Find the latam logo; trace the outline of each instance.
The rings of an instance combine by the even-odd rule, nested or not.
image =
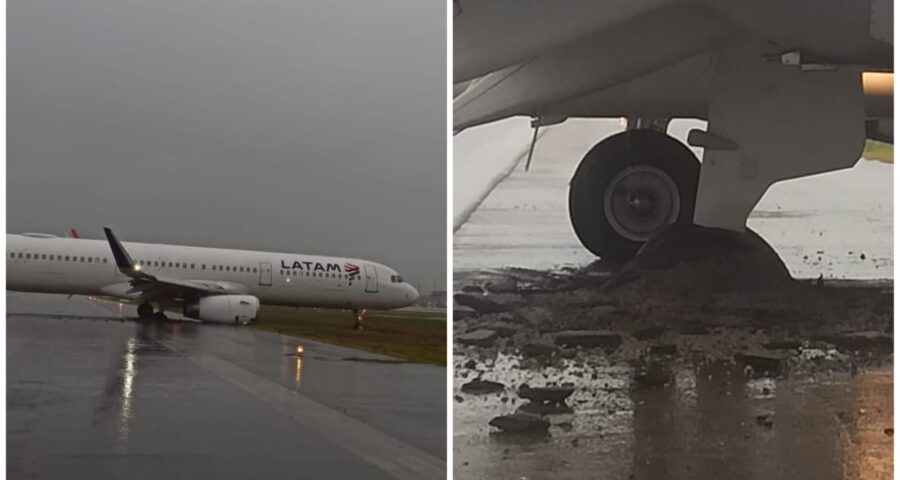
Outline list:
[[[332,272],[342,272],[341,265],[334,263],[323,264],[318,262],[298,261],[294,261],[290,266],[285,260],[281,260],[281,268],[287,270],[293,270],[293,269],[309,271]],[[356,267],[357,272],[358,274],[358,267]]]
[[[348,274],[348,284],[353,286],[353,281],[360,279],[360,271],[359,266],[349,263],[345,263],[344,267],[344,271]]]
[[[360,271],[359,266],[350,263],[346,263],[343,268],[345,272],[349,274],[351,280],[360,275]]]

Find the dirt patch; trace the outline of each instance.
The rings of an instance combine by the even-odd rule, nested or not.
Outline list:
[[[893,283],[805,281],[794,280],[774,251],[755,233],[740,234],[698,227],[667,232],[648,244],[635,259],[618,269],[599,262],[582,269],[550,272],[515,269],[480,273],[455,286],[465,300],[455,306],[454,330],[456,339],[465,339],[468,331],[492,336],[490,345],[457,342],[457,376],[465,377],[474,372],[511,384],[492,367],[498,358],[515,358],[516,370],[537,372],[562,369],[569,375],[590,386],[589,378],[601,376],[597,369],[620,368],[628,388],[666,388],[673,380],[670,368],[675,365],[721,363],[741,378],[785,378],[793,375],[835,371],[853,374],[863,368],[886,365],[892,360]],[[505,331],[490,334],[498,324]],[[598,395],[604,386],[591,386]],[[557,379],[546,378],[546,387]]]

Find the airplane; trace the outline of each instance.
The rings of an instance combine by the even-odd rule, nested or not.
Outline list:
[[[355,328],[363,329],[367,309],[395,309],[413,304],[419,297],[417,290],[400,276],[397,271],[383,264],[361,259],[187,246],[121,242],[110,228],[103,228],[107,241],[60,237],[39,233],[7,234],[7,290],[105,297],[139,304],[136,311],[141,319],[150,319],[180,305],[185,317],[213,323],[247,324],[256,320],[261,304],[350,309],[356,314]],[[159,307],[155,313],[153,303]]]
[[[513,116],[531,116],[533,130],[532,153],[539,128],[577,117],[627,118],[627,131],[602,139],[583,156],[569,184],[568,215],[576,236],[589,251],[605,259],[627,261],[652,236],[672,224],[694,225],[745,232],[748,215],[769,187],[778,181],[852,167],[861,156],[866,138],[893,143],[893,0],[570,0],[565,2],[506,0],[454,0],[454,131],[458,131]],[[707,120],[707,128],[691,130],[686,143],[704,149],[700,163],[689,147],[667,134],[668,123],[676,117]]]

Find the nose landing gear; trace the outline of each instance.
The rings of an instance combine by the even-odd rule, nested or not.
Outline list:
[[[365,309],[355,309],[354,312],[355,316],[355,320],[354,329],[359,330],[366,330],[365,320],[365,316],[368,310]]]

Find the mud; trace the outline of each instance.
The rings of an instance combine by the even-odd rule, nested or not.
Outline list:
[[[724,272],[721,260],[693,262],[682,259],[674,263],[646,262],[613,270],[599,262],[583,268],[544,272],[519,268],[457,275],[454,337],[500,324],[515,331],[495,335],[490,345],[455,345],[454,478],[579,478],[605,471],[604,478],[805,478],[889,478],[891,473],[892,385],[892,281],[799,281],[789,278],[783,265],[756,262],[757,272],[734,281],[708,281],[710,272]],[[545,405],[516,398],[521,387],[573,390],[566,405]],[[461,385],[474,377],[508,386],[494,394],[475,396],[461,392]],[[547,435],[518,437],[515,431],[533,431],[523,425],[534,422],[543,433],[542,423],[533,417],[514,416],[518,411],[547,420]],[[766,274],[775,280],[760,283]]]

